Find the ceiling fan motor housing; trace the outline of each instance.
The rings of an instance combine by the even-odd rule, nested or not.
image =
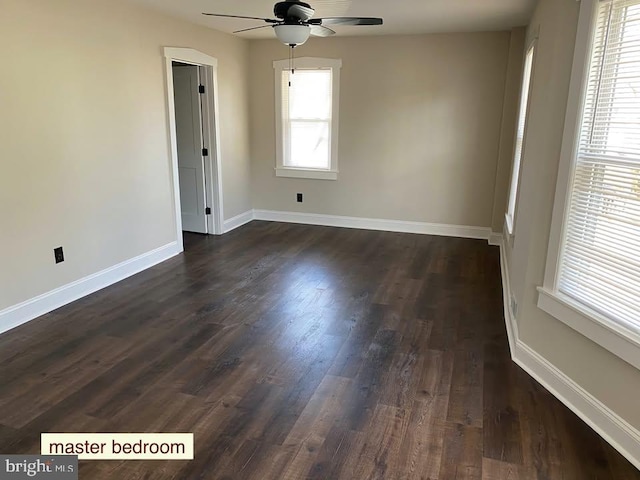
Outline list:
[[[299,23],[306,20],[312,16],[314,12],[313,8],[309,4],[297,1],[283,1],[275,4],[274,9],[274,14],[276,18],[284,20],[285,23]],[[300,13],[302,13],[307,18],[301,18]],[[290,8],[295,7],[293,10]]]

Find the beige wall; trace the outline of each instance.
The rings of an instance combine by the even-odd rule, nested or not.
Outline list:
[[[138,255],[175,240],[168,135],[163,46],[193,47],[219,59],[221,145],[223,162],[225,213],[227,219],[250,208],[248,125],[246,87],[249,43],[245,41],[115,1],[39,0],[3,0],[0,18],[0,57],[3,65],[0,74],[0,250],[4,253],[0,271],[0,310]],[[54,266],[52,249],[64,245],[66,262]]]
[[[339,181],[302,180],[275,177],[274,76],[272,61],[288,57],[287,49],[280,42],[268,40],[252,41],[250,47],[250,101],[253,208],[488,227],[492,224],[494,196],[510,38],[510,32],[314,39],[295,50],[297,55],[342,59],[340,94],[339,153]],[[297,192],[305,193],[305,202],[301,205],[294,200]]]
[[[528,31],[529,41],[539,34],[535,58],[528,124],[525,141],[513,247],[507,249],[511,287],[519,305],[517,318],[521,340],[528,345],[636,428],[640,428],[640,411],[637,400],[640,396],[640,372],[633,367],[550,316],[536,307],[537,295],[536,287],[542,285],[563,129],[579,8],[580,4],[572,0],[540,0]]]

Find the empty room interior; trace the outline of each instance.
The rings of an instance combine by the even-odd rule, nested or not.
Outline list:
[[[640,480],[640,0],[317,0],[276,2],[272,0],[3,0],[0,7],[0,247],[5,256],[0,267],[0,478],[51,478],[112,479]]]

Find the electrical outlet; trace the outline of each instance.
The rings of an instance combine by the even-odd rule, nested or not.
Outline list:
[[[58,247],[54,249],[54,253],[55,263],[57,264],[63,262],[64,262],[64,256],[63,249],[62,247]]]
[[[297,193],[297,201],[298,203],[302,203],[303,201],[303,194],[301,193]]]
[[[512,296],[510,302],[511,312],[514,318],[518,317],[517,316],[517,312],[518,308],[517,302],[514,296]]]

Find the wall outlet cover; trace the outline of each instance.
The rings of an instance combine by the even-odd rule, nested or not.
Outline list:
[[[63,262],[64,262],[64,257],[63,248],[61,247],[56,247],[58,248],[54,248],[54,253],[55,263],[57,264]]]

